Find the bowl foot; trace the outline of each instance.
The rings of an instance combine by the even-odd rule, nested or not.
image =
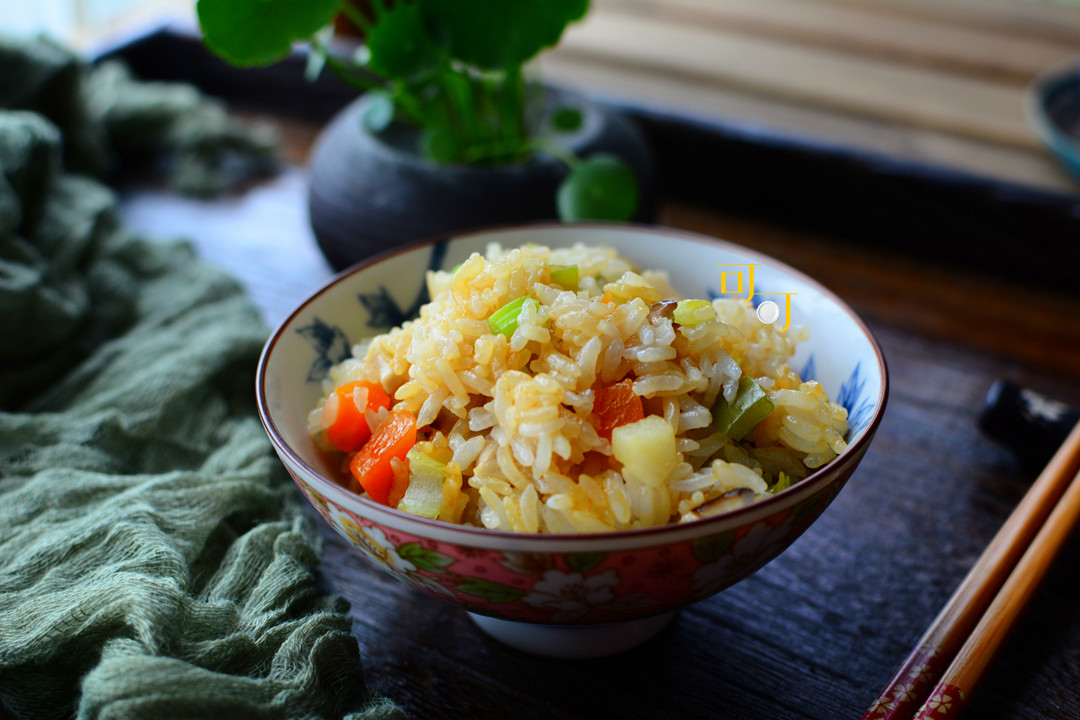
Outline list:
[[[481,630],[495,639],[513,648],[537,655],[560,658],[591,658],[607,656],[628,650],[648,640],[667,626],[678,612],[674,611],[660,615],[631,621],[597,625],[570,626],[537,624],[504,620],[472,613],[467,613]]]

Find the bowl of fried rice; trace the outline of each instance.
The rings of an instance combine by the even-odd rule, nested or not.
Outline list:
[[[603,656],[632,647],[663,629],[680,607],[707,598],[753,573],[783,551],[823,512],[859,464],[883,416],[888,385],[885,361],[873,336],[850,308],[818,283],[775,259],[720,240],[670,229],[608,224],[539,224],[484,231],[415,244],[355,266],[314,292],[275,331],[262,354],[256,383],[261,418],[281,460],[318,513],[366,557],[416,589],[463,607],[483,631],[520,650],[557,657]]]

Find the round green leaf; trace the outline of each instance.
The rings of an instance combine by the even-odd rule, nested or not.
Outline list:
[[[420,0],[434,28],[433,36],[439,37],[454,58],[483,69],[499,70],[523,64],[543,49],[555,45],[569,23],[581,19],[588,9],[589,0]]]
[[[551,124],[557,131],[565,133],[576,131],[581,125],[583,121],[583,115],[579,109],[569,106],[562,106],[555,111],[551,118]]]
[[[462,148],[459,140],[453,132],[446,128],[436,128],[424,132],[421,137],[420,148],[423,155],[440,164],[449,164],[457,161]]]
[[[426,29],[423,11],[419,5],[399,1],[386,11],[377,16],[376,21],[367,34],[367,44],[370,54],[370,67],[384,77],[393,79],[414,80],[435,70],[445,62],[445,54],[431,39]]]
[[[366,93],[367,103],[362,112],[362,121],[366,129],[373,134],[383,131],[393,120],[395,112],[393,101],[387,93],[376,90]]]
[[[557,206],[560,218],[564,221],[595,220],[624,221],[632,218],[637,208],[639,191],[634,173],[624,161],[612,155],[599,154],[590,157],[572,169],[559,187],[557,195]]]
[[[340,8],[342,0],[212,0],[197,0],[197,13],[207,47],[232,64],[242,66],[268,65],[285,57],[290,53],[293,43],[308,39],[333,20]]]

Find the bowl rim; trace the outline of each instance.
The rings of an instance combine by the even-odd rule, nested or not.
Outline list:
[[[668,535],[673,543],[690,529],[706,534],[715,525],[718,533],[743,516],[762,513],[771,506],[778,511],[791,498],[816,494],[834,480],[834,470],[853,459],[860,458],[880,425],[889,395],[889,379],[885,357],[874,335],[857,314],[833,292],[814,279],[769,255],[731,242],[692,231],[637,223],[591,221],[569,222],[543,221],[513,223],[433,236],[398,246],[361,261],[337,273],[311,293],[277,325],[261,351],[256,374],[256,395],[259,417],[274,447],[331,494],[347,494],[352,500],[379,513],[388,513],[404,526],[415,526],[415,535],[426,538],[428,527],[440,534],[455,537],[455,542],[469,546],[481,539],[488,541],[502,539],[515,545],[523,541],[562,547],[568,542],[654,538],[657,544],[663,543]],[[816,469],[801,481],[775,495],[754,502],[741,508],[692,521],[599,533],[524,533],[451,523],[415,515],[380,504],[364,496],[352,493],[306,462],[285,440],[273,420],[266,395],[266,377],[270,356],[292,321],[318,298],[351,276],[394,257],[442,242],[449,242],[498,233],[546,229],[585,230],[614,230],[642,235],[664,236],[730,250],[762,260],[811,286],[831,301],[852,320],[870,342],[882,380],[874,413],[861,436],[830,462]]]

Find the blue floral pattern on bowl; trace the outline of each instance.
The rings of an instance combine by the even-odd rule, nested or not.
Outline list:
[[[306,378],[306,382],[321,382],[328,374],[330,367],[348,358],[351,354],[351,345],[348,338],[339,326],[330,324],[316,316],[311,323],[297,329],[296,332],[307,339],[315,351],[316,355],[310,365]]]
[[[309,324],[299,328],[295,331],[306,338],[316,352],[316,357],[310,367],[306,381],[320,383],[327,377],[329,368],[351,356],[352,343],[339,325],[332,325],[318,316]],[[357,292],[357,300],[366,313],[366,326],[377,333],[387,331],[419,316],[420,308],[430,300],[426,282],[422,276],[416,299],[408,308],[402,309],[384,284],[380,284],[376,292]],[[441,269],[446,252],[447,242],[433,243],[427,270]]]
[[[849,426],[847,437],[848,440],[856,435],[868,425],[873,415],[874,403],[867,389],[867,378],[861,373],[862,365],[861,361],[856,364],[850,376],[842,385],[836,397],[836,402],[847,409]]]

